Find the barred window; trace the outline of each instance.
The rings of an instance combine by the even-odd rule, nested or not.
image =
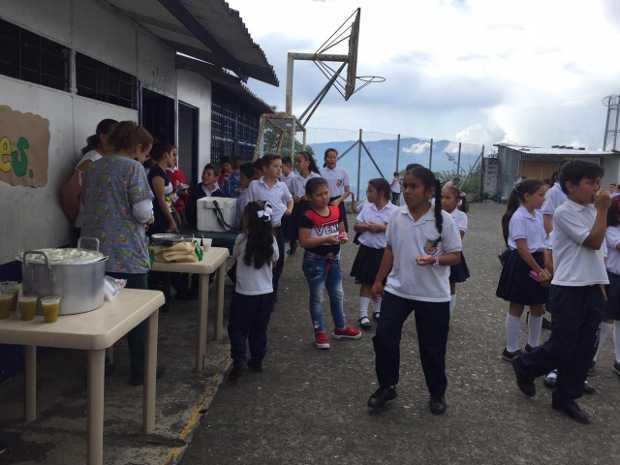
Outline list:
[[[136,77],[112,67],[80,53],[76,53],[76,78],[78,95],[122,106],[133,109],[137,109],[137,91],[138,89]]]

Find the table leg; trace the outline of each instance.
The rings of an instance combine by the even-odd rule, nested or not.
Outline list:
[[[224,300],[224,289],[226,274],[226,261],[220,267],[217,272],[217,311],[216,334],[216,338],[219,342],[223,339],[224,335],[224,324],[223,320]]]
[[[37,350],[36,346],[25,346],[25,416],[26,422],[31,422],[37,419]]]
[[[209,275],[205,274],[200,274],[200,287],[199,291],[200,295],[200,318],[198,328],[197,351],[196,356],[195,367],[197,371],[201,371],[206,367],[208,319],[209,299]]]
[[[158,331],[158,322],[159,310],[151,315],[147,321],[147,334],[146,343],[145,366],[144,392],[143,409],[143,424],[145,433],[149,434],[153,432],[155,423],[156,387],[157,355]]]
[[[105,361],[105,350],[92,350],[88,352],[88,461],[88,465],[103,465],[103,438],[104,416],[104,383]]]

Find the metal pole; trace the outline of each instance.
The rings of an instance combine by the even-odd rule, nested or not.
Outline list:
[[[484,198],[484,171],[485,167],[484,160],[485,145],[482,145],[481,153],[480,158],[480,200],[482,201]]]
[[[288,53],[287,62],[287,71],[286,94],[286,113],[292,116],[293,112],[293,105],[292,101],[293,97],[293,87],[294,65],[294,56],[292,53]]]
[[[400,147],[400,141],[401,137],[399,133],[397,136],[397,140],[396,159],[396,167],[395,172],[398,172],[399,170],[399,165]]]
[[[615,122],[614,139],[612,150],[614,150],[615,151],[617,147],[616,142],[617,144],[617,139],[619,122],[620,112],[620,96],[617,97],[616,106],[616,118]]]
[[[458,149],[457,168],[457,177],[460,178],[460,174],[461,156],[461,146],[462,146],[461,142],[459,142]]]
[[[430,139],[429,158],[429,164],[428,169],[431,170],[432,170],[432,165],[433,147],[433,138]]]
[[[612,96],[608,97],[608,104],[606,120],[605,126],[604,139],[603,146],[603,150],[607,150],[607,141],[609,129],[609,125],[611,112]]]
[[[356,201],[359,201],[360,197],[360,193],[361,173],[361,165],[362,143],[362,133],[363,135],[362,129],[359,129],[358,146],[358,169],[357,176],[356,197]]]

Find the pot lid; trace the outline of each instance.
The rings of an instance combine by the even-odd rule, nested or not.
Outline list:
[[[37,249],[36,252],[41,252],[46,255],[50,265],[83,265],[95,263],[104,259],[104,255],[100,252],[94,250],[73,248],[48,248],[46,249]],[[38,253],[36,254],[28,255],[27,259],[28,263],[45,264],[45,259]],[[24,257],[20,256],[17,258],[21,261]]]

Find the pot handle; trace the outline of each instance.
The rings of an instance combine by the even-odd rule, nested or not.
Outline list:
[[[95,246],[95,249],[98,253],[100,250],[100,241],[98,238],[94,237],[88,237],[84,236],[79,238],[77,244],[77,249],[81,249],[85,247],[82,247],[82,241],[90,241],[94,242]],[[94,250],[89,248],[88,248],[87,250]]]
[[[43,257],[45,265],[46,265],[48,270],[51,282],[53,287],[55,283],[55,279],[52,267],[50,266],[48,256],[44,252],[32,250],[24,252],[22,258],[23,274],[24,276],[29,266],[31,269],[33,283],[34,281],[34,267],[30,267],[28,262],[27,257],[31,255],[38,255]]]

